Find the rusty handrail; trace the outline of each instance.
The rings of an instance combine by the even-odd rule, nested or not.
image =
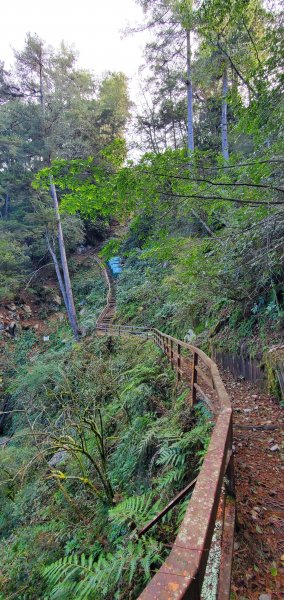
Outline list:
[[[177,339],[154,328],[118,325],[103,321],[104,310],[98,320],[97,330],[112,335],[147,335],[166,355],[172,367],[177,373],[178,379],[191,384],[190,403],[192,407],[199,397],[206,402],[215,417],[215,424],[208,449],[184,517],[169,555],[163,564],[140,595],[138,600],[208,600],[201,594],[209,552],[212,544],[212,539],[217,520],[221,525],[222,531],[220,564],[217,591],[211,597],[220,600],[229,600],[235,517],[235,504],[232,441],[232,406],[216,363],[197,347]]]
[[[180,526],[178,534],[173,544],[171,552],[168,557],[141,594],[138,600],[178,600],[185,599],[200,600],[207,561],[217,516],[218,507],[220,503],[222,487],[225,473],[229,479],[229,487],[225,502],[225,509],[224,524],[231,525],[230,536],[223,528],[223,540],[232,553],[232,539],[235,511],[231,509],[234,504],[232,449],[232,410],[229,398],[219,372],[217,365],[201,349],[155,330],[152,330],[155,343],[161,348],[168,357],[173,367],[178,371],[178,375],[184,377],[180,368],[182,347],[193,355],[191,382],[192,381],[191,405],[196,401],[197,388],[201,389],[197,384],[199,371],[197,365],[205,366],[209,371],[212,381],[212,390],[215,396],[211,401],[217,416],[209,446],[184,518]],[[229,566],[219,579],[218,600],[228,600],[230,595],[231,560],[229,560]],[[225,548],[223,543],[220,569],[224,561]]]

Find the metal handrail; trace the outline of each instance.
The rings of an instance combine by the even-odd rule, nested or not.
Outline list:
[[[229,600],[235,515],[234,488],[232,446],[232,408],[228,395],[216,364],[201,349],[153,329],[154,341],[166,354],[172,366],[178,373],[179,379],[184,377],[181,367],[183,348],[192,356],[191,382],[192,386],[190,402],[193,406],[201,390],[215,410],[216,420],[210,443],[185,515],[169,555],[161,567],[139,597],[139,600],[179,600],[183,599],[200,600],[203,582],[217,516],[218,508],[222,499],[223,524],[223,539],[217,596],[218,600]],[[221,497],[225,474],[228,480],[225,497]],[[210,378],[204,373],[206,378],[198,385],[202,370],[209,372]],[[210,379],[213,385],[209,390]]]
[[[215,424],[208,449],[184,517],[169,555],[139,597],[139,600],[200,600],[202,596],[202,589],[209,552],[212,545],[212,539],[217,520],[217,514],[221,516],[222,538],[220,563],[217,592],[215,596],[218,600],[229,600],[235,518],[235,505],[232,439],[232,409],[229,397],[215,362],[197,347],[163,333],[157,329],[138,326],[117,325],[99,320],[98,331],[115,335],[143,334],[150,338],[164,352],[180,380],[190,381],[191,387],[190,406],[194,405],[199,397],[206,402],[215,417]]]

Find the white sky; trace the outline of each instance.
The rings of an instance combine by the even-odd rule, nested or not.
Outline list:
[[[39,0],[10,0],[1,8],[0,60],[4,60],[6,68],[13,63],[13,53],[12,48],[19,50],[23,48],[26,32],[37,33],[46,43],[57,47],[63,39],[69,46],[73,44],[79,52],[79,66],[92,70],[97,76],[107,70],[122,71],[130,78],[130,92],[133,99],[137,101],[138,85],[138,68],[143,61],[142,54],[147,34],[139,33],[122,38],[121,30],[128,25],[135,26],[143,21],[143,14],[141,8],[132,0],[66,0],[50,0],[46,2]]]

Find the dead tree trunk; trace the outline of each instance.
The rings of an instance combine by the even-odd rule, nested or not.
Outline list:
[[[227,104],[228,84],[227,69],[225,65],[223,73],[222,90],[222,116],[221,121],[222,143],[222,153],[225,160],[229,160],[228,138],[228,134],[227,111]]]
[[[8,193],[6,193],[5,202],[5,209],[4,216],[5,220],[8,220],[9,216],[10,202],[10,197]]]
[[[53,199],[55,216],[57,225],[57,234],[60,254],[62,271],[63,271],[64,285],[66,297],[66,301],[68,306],[68,315],[70,323],[75,339],[78,340],[79,338],[79,334],[77,322],[76,313],[73,296],[67,260],[66,254],[63,234],[60,216],[57,196],[56,189],[51,176],[50,181],[51,194]]]
[[[54,243],[52,244],[49,238],[49,236],[47,232],[45,236],[48,249],[53,261],[58,281],[61,293],[63,298],[67,313],[69,319],[69,310],[67,298],[65,290],[65,288],[60,269],[59,263],[57,258],[54,246]]]
[[[193,118],[193,102],[192,83],[191,60],[191,47],[190,30],[186,31],[187,43],[187,111],[188,121],[187,125],[188,133],[188,150],[193,153],[194,150],[194,141]]]

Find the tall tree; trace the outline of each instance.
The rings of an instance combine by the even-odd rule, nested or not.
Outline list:
[[[60,288],[62,292],[66,307],[69,320],[75,339],[79,339],[79,333],[76,312],[74,302],[71,282],[70,278],[65,246],[60,215],[56,189],[51,176],[50,179],[50,187],[54,205],[54,209],[57,226],[57,236],[61,262],[61,267],[63,272],[64,284],[56,268],[56,270],[59,282]]]
[[[225,160],[229,160],[228,137],[228,131],[227,110],[227,106],[228,84],[228,80],[227,69],[226,64],[224,67],[222,81],[222,115],[221,119],[222,139],[222,153]]]
[[[139,115],[139,127],[143,132],[143,127],[152,150],[158,152],[169,147],[176,147],[182,144],[187,144],[187,132],[190,131],[190,146],[194,145],[193,138],[192,94],[191,79],[191,55],[190,46],[186,43],[191,41],[181,22],[181,14],[175,1],[157,0],[152,1],[146,0],[139,0],[145,14],[146,24],[142,27],[147,27],[151,33],[153,40],[146,45],[145,56],[147,68],[151,72],[146,81],[147,88],[144,114]],[[188,110],[186,99],[188,97]],[[152,97],[149,98],[148,90]]]
[[[74,333],[78,335],[63,235],[66,219],[64,219],[62,228],[56,191],[53,185],[50,190],[53,199],[54,219],[48,214],[47,207],[38,202],[31,184],[35,173],[54,158],[84,158],[97,153],[118,136],[123,136],[129,110],[126,78],[123,74],[109,73],[100,83],[88,72],[76,68],[76,57],[75,52],[62,43],[58,51],[46,46],[38,36],[28,34],[24,49],[15,53],[15,69],[9,74],[1,64],[0,73],[0,195],[3,206],[3,216],[8,215],[8,203],[11,217],[5,226],[8,231],[15,227],[15,221],[19,220],[17,232],[21,232],[23,242],[27,239],[34,257],[38,255],[34,250],[34,239],[38,235],[37,248],[41,246],[40,238],[46,241],[48,249],[53,258],[60,286]],[[38,220],[33,217],[35,207],[41,207]],[[46,252],[42,248],[41,260]],[[74,240],[79,237],[74,231]],[[57,227],[56,237],[54,226],[55,222]]]
[[[193,102],[192,79],[192,66],[191,53],[192,55],[191,46],[191,32],[189,28],[186,33],[187,45],[187,117],[188,139],[188,150],[193,153],[194,149],[194,141],[193,118]]]
[[[194,151],[193,102],[192,66],[192,35],[196,19],[196,12],[193,7],[193,0],[180,0],[174,3],[173,9],[177,14],[177,19],[180,21],[181,25],[185,32],[186,38],[186,68],[187,78],[186,82],[187,86],[187,127],[188,135],[187,144],[189,153]]]
[[[245,99],[249,103],[261,93],[263,86],[263,70],[268,51],[265,47],[265,29],[271,19],[269,13],[264,9],[261,0],[233,0],[228,11],[228,3],[224,0],[204,0],[201,6],[200,17],[201,52],[207,49],[211,55],[214,74],[222,83],[220,92],[221,100],[221,139],[222,153],[225,159],[229,159],[228,126],[228,96],[232,106],[240,101],[242,105]]]

